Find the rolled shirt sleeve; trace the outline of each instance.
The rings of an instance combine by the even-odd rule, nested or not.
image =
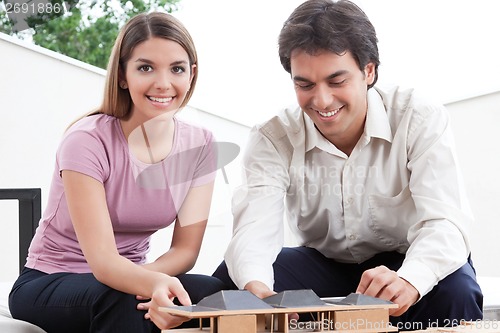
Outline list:
[[[416,210],[416,222],[408,231],[408,241],[410,245],[404,263],[397,273],[403,278],[411,283],[419,292],[421,297],[428,293],[438,282],[465,264],[470,250],[468,235],[468,229],[473,219],[466,195],[458,160],[455,151],[454,139],[450,126],[449,115],[443,107],[434,107],[428,108],[422,107],[420,112],[414,118],[408,132],[408,168],[411,172],[410,189]]]
[[[232,202],[234,221],[233,237],[226,252],[225,258],[230,276],[238,287],[242,288],[249,282],[255,280],[263,282],[272,290],[274,283],[273,270],[272,266],[284,243],[284,198],[289,181],[287,175],[287,168],[283,160],[281,160],[273,144],[256,129],[252,129],[249,141],[243,160],[243,183],[235,192]],[[258,150],[258,154],[252,153]]]

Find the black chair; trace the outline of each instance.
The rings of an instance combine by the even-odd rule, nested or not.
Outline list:
[[[41,217],[41,188],[17,188],[19,189],[10,188],[8,189],[0,189],[0,200],[19,200],[19,271],[22,270],[26,262],[29,246],[37,228]]]

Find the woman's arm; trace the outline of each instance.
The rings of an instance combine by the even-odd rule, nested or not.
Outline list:
[[[125,258],[118,253],[106,201],[105,191],[102,183],[91,177],[75,171],[63,170],[62,175],[66,198],[71,219],[80,245],[84,255],[96,279],[112,288],[126,293],[151,297],[154,293],[160,290],[170,298],[175,294],[183,303],[190,304],[189,297],[177,279],[164,274],[147,270]]]
[[[192,269],[198,257],[206,227],[211,203],[214,183],[211,183],[190,189],[186,198],[179,211],[173,234],[172,242],[169,250],[153,262],[142,266],[153,271],[165,273],[174,276],[187,272]]]

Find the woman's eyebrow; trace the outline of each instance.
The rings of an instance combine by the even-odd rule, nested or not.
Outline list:
[[[148,59],[143,58],[139,58],[134,62],[143,62],[149,64],[154,64],[154,62]]]

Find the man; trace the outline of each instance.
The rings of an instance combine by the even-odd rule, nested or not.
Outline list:
[[[391,321],[399,327],[419,328],[456,325],[462,320],[482,319],[482,295],[472,266],[467,229],[473,221],[458,166],[448,114],[442,106],[429,103],[412,90],[376,87],[379,59],[375,29],[363,11],[349,1],[309,0],[298,6],[285,23],[279,36],[279,53],[282,64],[293,80],[299,108],[291,108],[252,130],[244,159],[246,179],[242,187],[236,191],[233,199],[234,233],[223,263],[214,275],[262,298],[283,290],[312,289],[321,297],[342,296],[355,292],[392,301],[400,306],[391,313]],[[283,248],[283,214],[301,246],[294,248]]]

